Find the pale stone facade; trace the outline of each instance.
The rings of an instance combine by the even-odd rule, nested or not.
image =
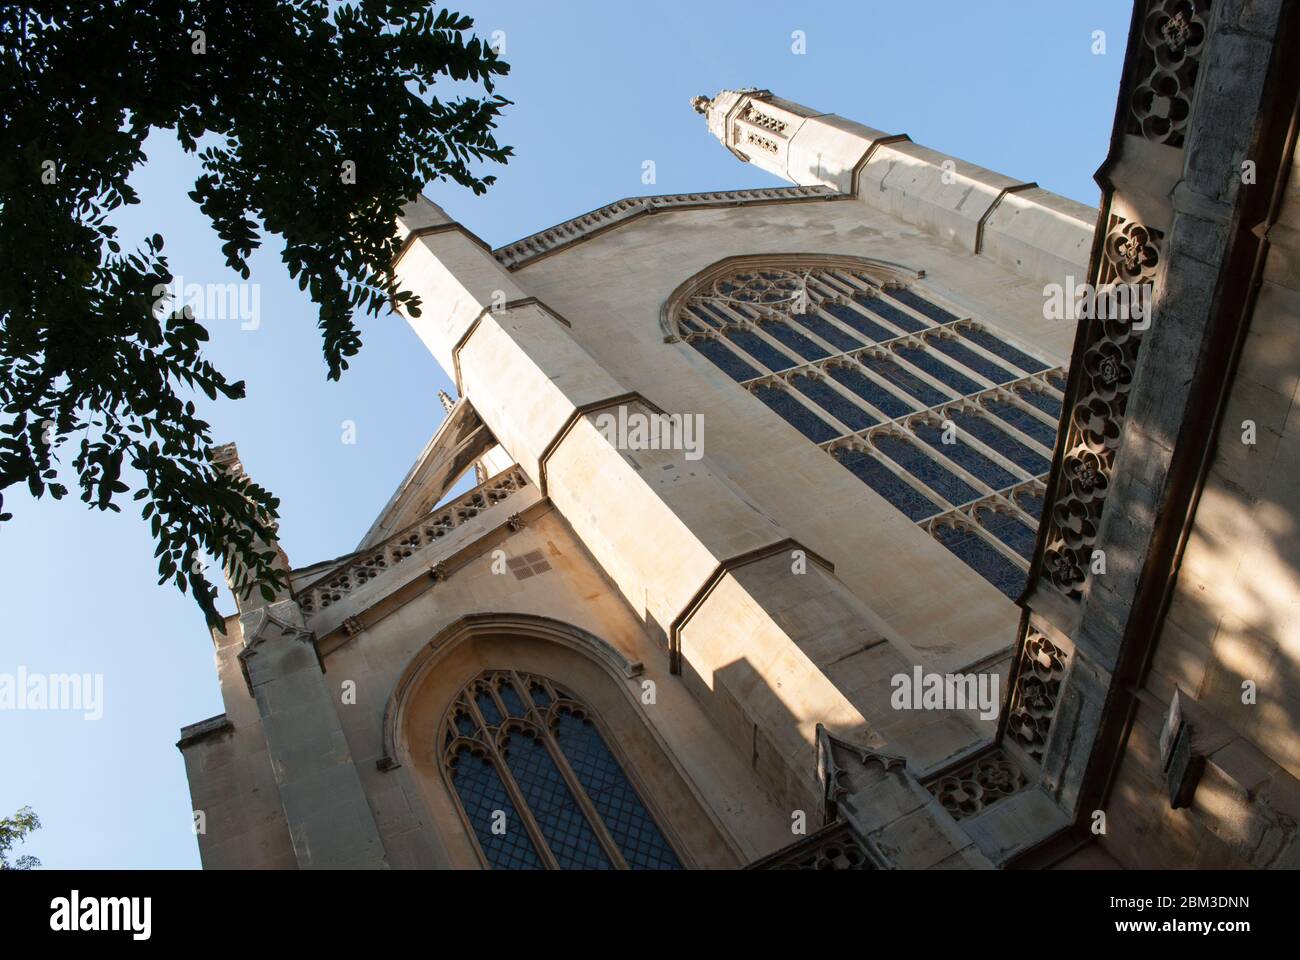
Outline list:
[[[215,639],[225,713],[182,732],[204,867],[487,867],[888,868],[1291,863],[1300,849],[1294,837],[1300,702],[1287,682],[1296,668],[1295,410],[1295,187],[1261,210],[1248,206],[1274,183],[1290,184],[1292,86],[1268,82],[1286,53],[1279,4],[1196,3],[1191,20],[1158,1],[1138,6],[1100,212],[911,142],[753,89],[693,101],[726,149],[794,184],[788,188],[626,199],[495,251],[422,197],[402,214],[401,279],[425,304],[413,327],[459,390],[442,425],[352,555],[292,570],[292,595],[247,602]],[[1049,317],[1048,285],[1131,282],[1155,293],[1149,325]],[[1258,301],[1227,300],[1257,223],[1270,223]],[[949,677],[947,701],[899,705],[900,678]],[[645,424],[670,414],[678,443],[656,444],[610,425]],[[958,676],[988,684],[993,703],[952,702]],[[1262,185],[1242,193],[1232,177],[1252,143]],[[1198,417],[1222,424],[1219,446],[1187,429]],[[473,469],[482,483],[443,504],[453,482]],[[1236,705],[1239,679],[1257,682],[1256,709]],[[1232,438],[1253,414],[1260,440],[1249,449]],[[1241,364],[1222,365],[1240,335]]]

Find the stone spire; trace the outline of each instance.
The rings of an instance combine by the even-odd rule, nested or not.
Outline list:
[[[778,176],[804,186],[825,181],[814,177],[804,182],[792,179],[785,167],[790,141],[804,120],[817,112],[776,97],[769,90],[751,87],[737,90],[722,90],[715,97],[697,96],[691,102],[694,109],[706,118],[709,131],[740,160],[766,169]]]

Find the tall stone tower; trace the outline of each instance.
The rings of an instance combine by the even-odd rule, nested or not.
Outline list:
[[[1257,226],[1284,208],[1244,214],[1258,191],[1213,194],[1197,163],[1255,142],[1267,183],[1288,181],[1290,86],[1266,82],[1285,60],[1276,17],[1198,11],[1189,27],[1154,1],[1135,27],[1099,211],[887,133],[750,88],[693,100],[711,133],[738,157],[792,183],[788,187],[624,199],[495,250],[423,197],[402,212],[399,276],[425,305],[411,325],[457,387],[441,426],[352,554],[292,570],[292,597],[232,619],[218,650],[227,714],[187,729],[182,741],[196,807],[212,809],[201,845],[205,866],[319,865],[310,836],[330,843],[331,865],[478,868],[913,868],[1105,863],[1259,857],[1214,818],[1253,816],[1279,858],[1297,849],[1284,828],[1291,762],[1197,692],[1147,670],[1173,591],[1194,589],[1179,568],[1212,440],[1183,429],[1236,382],[1220,348],[1250,323],[1225,299]],[[1142,316],[1056,315],[1044,307],[1052,288],[1154,289],[1153,310]],[[1196,801],[1201,775],[1236,777],[1266,754],[1270,780],[1233,813]],[[292,719],[318,710],[336,750],[299,750]],[[1233,122],[1197,123],[1218,108],[1207,89],[1235,91]],[[1186,110],[1168,107],[1166,73],[1176,53]],[[276,655],[254,670],[265,644],[297,644],[315,657]],[[1175,845],[1140,842],[1157,809]],[[474,468],[483,474],[470,494],[448,497],[454,481]],[[1108,808],[1123,845],[1089,828]],[[1195,244],[1182,216],[1219,238],[1213,249]],[[1258,48],[1250,71],[1228,54],[1243,42]],[[1169,641],[1182,670],[1198,640]],[[329,781],[338,802],[318,805],[312,784]]]

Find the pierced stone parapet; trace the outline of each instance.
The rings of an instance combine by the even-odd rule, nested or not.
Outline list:
[[[1208,34],[1207,21],[1212,5],[1210,0],[1151,0],[1141,28],[1142,51],[1139,58],[1138,79],[1129,98],[1128,133],[1176,148],[1183,147],[1201,57]]]
[[[976,758],[948,774],[939,777],[927,784],[929,790],[952,817],[959,820],[978,814],[992,805],[1016,794],[1029,785],[1025,774],[1008,754],[998,748]]]
[[[780,850],[749,865],[746,869],[763,870],[827,871],[872,870],[878,869],[866,846],[848,823],[832,824]]]
[[[1090,568],[1122,430],[1142,336],[1151,319],[1140,312],[1133,309],[1108,310],[1109,315],[1089,321],[1090,342],[1079,361],[1083,368],[1074,397],[1069,398],[1070,416],[1063,457],[1050,513],[1044,520],[1050,523],[1041,574],[1070,597],[1079,599]],[[1098,290],[1116,291],[1125,286],[1132,294],[1122,298],[1098,297],[1098,302],[1150,304],[1149,292],[1161,261],[1162,232],[1112,215],[1104,245],[1104,257],[1097,283]]]
[[[382,543],[350,557],[337,567],[295,594],[304,615],[310,616],[338,602],[345,596],[403,562],[422,549],[528,485],[527,479],[519,467],[512,467],[436,511],[430,513]]]
[[[599,231],[648,212],[693,207],[725,206],[835,196],[839,195],[834,188],[818,185],[637,197],[620,200],[495,250],[492,255],[506,268],[513,269],[569,243],[577,241]]]
[[[1031,627],[1025,641],[1009,709],[1006,736],[1021,747],[1034,761],[1041,763],[1052,724],[1058,709],[1061,689],[1067,666],[1068,655],[1065,650]]]

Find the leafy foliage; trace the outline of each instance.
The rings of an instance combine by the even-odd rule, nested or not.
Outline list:
[[[29,870],[40,866],[39,858],[29,855],[21,856],[11,864],[8,859],[8,852],[13,845],[22,842],[29,833],[41,827],[40,820],[30,807],[22,807],[14,816],[0,819],[0,870]]]
[[[512,152],[494,141],[495,120],[508,101],[492,92],[508,66],[471,33],[472,20],[421,0],[367,0],[342,6],[313,0],[132,0],[89,4],[73,2],[0,5],[0,144],[7,159],[0,167],[0,491],[24,483],[35,497],[64,498],[69,467],[84,503],[102,510],[118,510],[121,497],[132,492],[157,542],[159,580],[190,590],[212,625],[222,628],[201,556],[219,557],[243,596],[259,585],[267,597],[286,584],[270,549],[279,502],[269,491],[212,465],[210,428],[185,396],[197,389],[211,399],[243,397],[244,383],[230,380],[203,358],[204,324],[157,296],[173,280],[158,233],[128,251],[108,220],[113,209],[139,201],[127,178],[145,158],[142,146],[151,129],[173,130],[186,151],[199,154],[203,171],[189,194],[211,221],[229,266],[247,280],[249,258],[266,233],[283,239],[282,262],[317,306],[328,376],[336,380],[362,345],[355,316],[376,316],[391,304],[419,314],[419,299],[397,287],[390,265],[400,247],[394,223],[401,206],[431,181],[449,179],[481,194],[495,179],[473,172],[479,161],[505,162]],[[429,92],[438,80],[460,81],[485,94],[441,101]]]

